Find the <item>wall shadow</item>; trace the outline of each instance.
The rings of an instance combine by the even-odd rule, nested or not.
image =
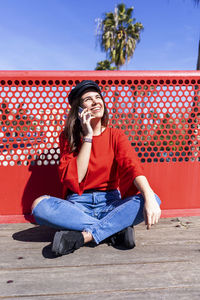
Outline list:
[[[61,198],[62,196],[62,186],[59,177],[58,170],[58,166],[56,165],[38,165],[36,160],[35,162],[34,160],[34,164],[29,166],[29,170],[31,173],[31,175],[25,187],[22,198],[22,211],[25,217],[30,222],[31,206],[32,204],[35,199],[40,196],[45,195],[50,195],[52,196]]]

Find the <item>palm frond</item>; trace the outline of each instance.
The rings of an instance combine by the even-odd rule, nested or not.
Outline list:
[[[137,42],[139,42],[140,38],[140,34],[143,29],[143,25],[135,20],[132,16],[134,8],[133,7],[127,8],[123,2],[115,7],[114,13],[110,12],[106,13],[104,18],[102,21],[101,42],[101,46],[102,50],[106,52],[111,62],[115,63],[117,69],[124,64],[130,60],[134,53],[136,46]]]

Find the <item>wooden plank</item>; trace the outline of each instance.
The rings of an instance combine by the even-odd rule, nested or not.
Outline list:
[[[11,271],[9,270],[0,271],[0,274],[3,279],[0,283],[1,296],[20,296],[57,294],[90,293],[98,293],[111,291],[115,292],[120,291],[145,291],[153,289],[180,288],[199,288],[200,292],[199,277],[199,267],[196,263],[186,262],[171,262],[161,263],[156,263],[128,265],[126,264],[118,265],[103,265],[68,267],[43,268],[40,273],[38,269],[20,269]]]
[[[187,287],[175,288],[177,287],[171,288],[167,287],[166,289],[150,289],[141,291],[137,290],[128,290],[123,291],[119,290],[115,291],[102,291],[98,292],[72,293],[74,294],[68,293],[60,294],[36,295],[22,296],[24,297],[18,296],[10,296],[0,297],[0,299],[13,299],[28,300],[32,299],[53,300],[81,300],[79,299],[88,300],[100,300],[104,299],[115,300],[133,300],[131,299],[144,300],[148,299],[151,300],[163,300],[161,299],[168,300],[177,299],[186,300],[190,299],[195,300],[199,300],[199,289],[195,289],[194,287],[186,288]]]
[[[48,246],[55,232],[47,228],[35,226],[31,224],[0,224],[0,237],[1,241],[0,248],[1,253],[0,260],[0,299],[81,299],[99,299],[103,297],[107,299],[149,299],[172,299],[176,297],[183,299],[199,299],[200,295],[200,241],[199,237],[200,221],[199,217],[190,217],[186,218],[162,219],[159,225],[154,226],[148,232],[142,224],[136,227],[137,247],[131,250],[120,250],[103,244],[96,247],[83,247],[71,255],[55,258],[51,256]]]
[[[130,300],[135,299],[144,300],[148,299],[153,300],[159,300],[163,299],[168,300],[177,299],[186,300],[190,299],[195,300],[199,300],[199,289],[181,287],[183,288],[171,288],[167,287],[166,289],[151,289],[140,291],[136,290],[120,291],[122,290],[115,291],[97,292],[99,293],[93,292],[89,293],[67,293],[56,295],[51,294],[45,295],[31,295],[27,296],[0,297],[0,299],[13,299],[28,300],[32,299],[53,300],[81,300],[79,299],[88,300],[100,300],[104,299],[115,300]],[[192,294],[192,299],[191,297]]]

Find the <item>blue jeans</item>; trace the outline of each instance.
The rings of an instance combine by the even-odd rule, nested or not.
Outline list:
[[[69,195],[66,200],[53,197],[47,196],[36,205],[32,212],[37,223],[41,225],[46,225],[54,228],[81,231],[86,231],[91,233],[96,243],[98,244],[105,239],[129,226],[134,226],[144,221],[143,213],[144,201],[143,196],[139,194],[126,198],[122,200],[120,193],[117,189],[112,191],[85,193],[81,195],[75,194]],[[155,197],[160,206],[160,200],[156,194]]]

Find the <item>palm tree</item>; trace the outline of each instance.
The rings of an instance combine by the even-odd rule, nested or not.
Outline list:
[[[101,21],[100,26],[100,30],[97,32],[100,38],[100,42],[102,50],[106,52],[108,57],[110,58],[111,63],[114,63],[118,71],[121,65],[123,65],[130,60],[134,53],[136,46],[140,39],[140,33],[144,26],[139,22],[134,23],[136,19],[132,18],[133,7],[127,8],[123,3],[118,5],[115,9],[114,13],[110,12],[105,14],[105,18]]]
[[[95,70],[114,70],[117,68],[112,66],[111,67],[111,62],[109,60],[106,60],[98,62],[96,67]]]

